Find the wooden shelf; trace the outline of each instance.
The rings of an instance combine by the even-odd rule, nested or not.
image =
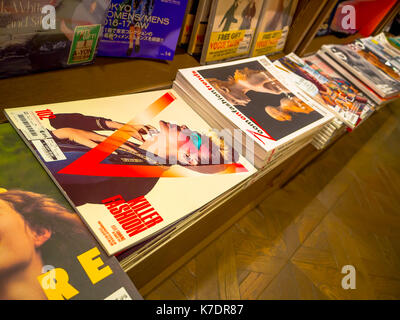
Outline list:
[[[315,53],[320,49],[322,45],[327,44],[335,44],[339,45],[351,43],[352,42],[360,37],[359,34],[354,34],[354,35],[343,38],[339,38],[333,35],[330,35],[315,37],[305,49],[302,53],[301,57],[302,56],[306,56]]]
[[[193,57],[185,53],[182,49],[178,49],[173,61],[163,61],[139,59],[126,59],[98,57],[94,63],[89,65],[64,69],[9,78],[0,80],[0,94],[1,98],[0,115],[0,123],[7,121],[1,109],[16,107],[62,102],[134,93],[170,87],[175,77],[178,69],[198,66],[199,62]]]

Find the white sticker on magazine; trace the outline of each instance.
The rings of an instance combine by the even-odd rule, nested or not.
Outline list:
[[[41,124],[39,119],[36,114],[32,111],[21,111],[17,112],[12,112],[11,115],[14,120],[17,127],[24,133],[25,137],[29,140],[37,140],[51,138],[51,136],[47,129]]]
[[[240,42],[238,46],[237,53],[244,53],[248,51],[249,51],[250,46],[252,38],[252,30],[246,30],[242,41]]]
[[[128,293],[124,287],[122,287],[104,299],[105,300],[132,300]]]
[[[41,156],[45,162],[49,162],[56,161],[65,160],[66,158],[64,154],[53,139],[49,139],[37,140],[33,140],[32,143]]]

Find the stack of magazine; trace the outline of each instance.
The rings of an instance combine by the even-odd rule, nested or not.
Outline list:
[[[107,254],[116,255],[126,270],[222,204],[233,198],[236,194],[310,144],[322,150],[344,132],[356,129],[384,104],[399,97],[400,87],[397,49],[382,35],[371,38],[361,39],[347,45],[325,45],[314,55],[302,58],[291,53],[272,63],[266,55],[179,70],[171,89],[79,101],[6,109],[6,116]],[[261,10],[260,2],[249,1]]]
[[[283,158],[311,141],[314,134],[334,118],[329,111],[317,105],[311,98],[304,94],[282,75],[278,71],[267,57],[256,57],[232,62],[179,70],[174,85],[175,90],[180,93],[193,108],[213,127],[229,132],[236,150],[244,150],[243,154],[259,168],[271,167]],[[251,149],[245,146],[251,144]]]

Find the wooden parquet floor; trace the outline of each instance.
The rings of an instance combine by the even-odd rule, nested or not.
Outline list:
[[[386,107],[355,131],[345,136],[324,152],[283,187],[269,196],[233,226],[147,295],[145,299],[384,299],[400,299],[400,102]],[[341,272],[344,265],[353,265],[356,271],[356,289],[343,290],[341,283],[344,276]]]

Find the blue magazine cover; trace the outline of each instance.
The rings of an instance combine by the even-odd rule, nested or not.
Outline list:
[[[103,36],[100,42],[98,56],[128,57],[137,58],[137,57],[169,60],[173,59],[183,21],[188,0],[112,0],[107,13],[103,31]]]

